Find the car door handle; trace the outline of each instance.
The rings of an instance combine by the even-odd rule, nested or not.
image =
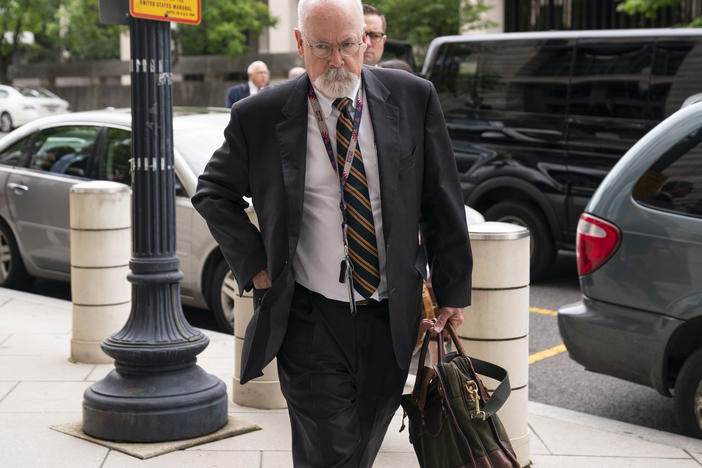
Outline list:
[[[25,185],[14,183],[7,183],[8,187],[16,192],[25,192],[29,190],[29,188]]]

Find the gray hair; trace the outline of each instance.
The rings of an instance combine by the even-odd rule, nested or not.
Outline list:
[[[247,70],[247,74],[249,75],[253,74],[255,70],[258,66],[262,66],[268,69],[267,65],[262,61],[258,60],[253,62],[248,66]]]
[[[331,2],[339,3],[341,0],[299,0],[297,11],[298,19],[298,30],[304,33],[303,26],[308,19],[309,11],[312,6],[323,3],[333,3]],[[352,2],[354,5],[361,21],[360,27],[362,32],[364,26],[363,21],[363,6],[360,0],[345,0],[348,2]]]

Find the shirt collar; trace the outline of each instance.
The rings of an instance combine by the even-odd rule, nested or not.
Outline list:
[[[250,80],[249,79],[248,84],[250,92],[252,91],[256,92],[260,89]]]
[[[332,114],[333,108],[333,103],[336,98],[329,98],[321,93],[314,90],[320,104],[321,109],[324,116],[327,117]],[[352,91],[346,96],[353,102],[355,102],[356,94],[357,96],[361,83],[361,79],[359,78],[358,82]]]

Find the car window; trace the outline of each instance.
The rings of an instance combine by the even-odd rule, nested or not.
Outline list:
[[[30,169],[81,177],[86,177],[87,168],[99,130],[97,126],[61,126],[42,130],[33,141],[31,149]]]
[[[431,79],[435,84],[445,112],[449,115],[453,109],[471,111],[487,110],[565,114],[570,65],[573,47],[566,43],[523,41],[486,41],[447,44],[439,54],[431,72]]]
[[[20,93],[21,94],[26,97],[47,97],[41,93],[37,90],[32,88],[23,87],[21,88],[17,88],[17,89]]]
[[[114,128],[109,128],[107,132],[107,141],[105,150],[99,167],[98,174],[99,179],[123,183],[129,185],[131,184],[130,173],[131,147],[131,132],[127,130]]]
[[[649,78],[653,57],[653,43],[638,41],[617,41],[609,38],[607,41],[582,41],[578,44],[573,71],[570,104],[570,113],[585,116],[638,119],[650,119],[648,106],[649,94]]]
[[[702,127],[689,134],[664,153],[644,174],[636,184],[633,193],[635,199],[641,203],[651,207],[681,214],[702,217]]]
[[[31,136],[29,136],[19,140],[8,147],[4,151],[0,152],[0,164],[10,165],[14,166],[18,164],[24,153],[23,150]]]
[[[9,94],[6,90],[0,90],[0,98],[6,98],[10,95]]]
[[[179,197],[183,197],[190,198],[185,189],[179,177],[176,174],[175,179],[175,186],[176,196]]]
[[[693,72],[699,62],[702,48],[702,42],[698,39],[676,39],[659,39],[656,43],[654,59],[651,75],[651,111],[653,118],[660,120],[671,114],[678,109],[687,97],[700,91],[699,73]]]

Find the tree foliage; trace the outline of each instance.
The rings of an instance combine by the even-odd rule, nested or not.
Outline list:
[[[119,58],[119,37],[122,26],[102,24],[99,19],[99,0],[0,0],[0,82],[8,82],[8,66],[20,57],[25,61],[83,61]],[[273,26],[277,21],[269,14],[267,5],[257,0],[209,0],[202,5],[202,22],[199,26],[180,25],[173,35],[177,51],[190,55],[213,54],[238,55],[248,51],[248,34],[259,35],[265,27]]]
[[[431,0],[377,0],[372,3],[386,16],[388,37],[406,41],[417,47],[420,51],[424,50],[435,36],[460,34],[463,30],[472,30],[485,28],[494,24],[482,18],[490,8],[484,0]]]
[[[682,0],[618,0],[621,2],[617,7],[617,11],[626,13],[630,15],[634,15],[642,12],[646,18],[653,18],[656,16],[658,9],[666,7],[680,4]]]
[[[248,33],[258,35],[267,27],[276,25],[277,20],[270,16],[267,5],[256,0],[208,0],[202,7],[202,20],[200,25],[179,24],[174,36],[177,43],[177,49],[183,55],[198,55],[219,54],[231,56],[239,55],[248,51]]]
[[[47,29],[49,24],[54,21],[54,14],[60,0],[0,0],[0,82],[6,83],[8,79],[8,69],[14,57],[21,52],[27,52],[37,47],[29,38],[33,35],[28,33],[41,33]]]
[[[641,14],[648,18],[655,18],[659,10],[666,7],[676,6],[683,2],[680,0],[617,0],[620,2],[617,6],[617,11],[626,13],[630,15]],[[702,27],[702,17],[698,17],[691,22],[687,27]]]
[[[63,0],[63,6],[57,16],[62,37],[60,41],[67,54],[68,61],[82,61],[112,59],[120,59],[120,48],[119,39],[121,27],[117,25],[104,24],[100,22],[99,15],[98,0]]]

